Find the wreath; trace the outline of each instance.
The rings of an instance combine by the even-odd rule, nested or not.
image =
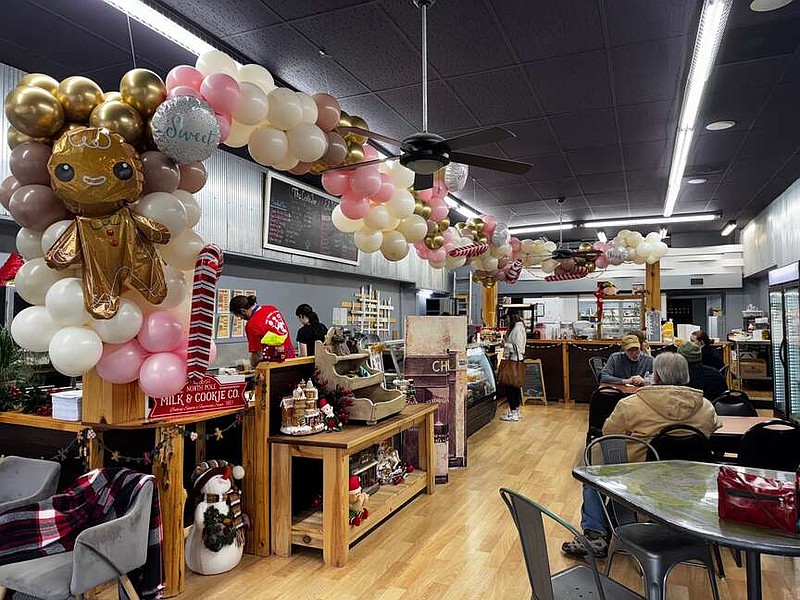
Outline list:
[[[236,538],[236,529],[234,525],[234,518],[231,510],[229,510],[227,516],[223,516],[219,510],[211,506],[204,512],[204,525],[202,535],[203,542],[205,547],[213,552],[218,552],[224,547],[232,544]]]

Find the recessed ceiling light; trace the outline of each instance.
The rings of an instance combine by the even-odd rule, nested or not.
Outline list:
[[[686,181],[686,183],[695,185],[700,184],[702,184],[707,182],[707,178],[694,178]]]
[[[750,9],[756,12],[766,12],[779,9],[787,5],[793,1],[791,0],[753,0],[750,4]]]
[[[710,131],[724,130],[732,127],[737,123],[732,120],[721,120],[719,121],[713,122],[706,125],[705,128]]]

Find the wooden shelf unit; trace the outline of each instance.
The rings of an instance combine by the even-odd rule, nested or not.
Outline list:
[[[382,301],[380,290],[375,290],[371,284],[366,286],[361,286],[360,291],[354,294],[355,300],[351,302],[345,301],[340,305],[348,310],[347,322],[357,326],[360,331],[366,333],[383,333],[387,334],[391,332],[391,326],[397,322],[396,318],[391,316],[395,308],[391,302],[391,298]]]

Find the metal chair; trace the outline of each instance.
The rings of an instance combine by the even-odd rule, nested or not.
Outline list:
[[[713,455],[709,438],[698,428],[685,424],[674,424],[661,429],[658,433],[650,442],[651,446],[657,451],[657,456],[648,455],[647,460],[675,460],[688,460],[702,462],[713,462]]]
[[[739,390],[728,390],[712,401],[715,410],[718,415],[731,416],[758,416],[757,410],[750,400],[747,394]]]
[[[586,443],[588,444],[592,439],[602,436],[602,429],[606,420],[611,414],[619,401],[627,395],[627,394],[614,387],[607,385],[601,385],[592,392],[589,401],[589,408],[588,427]]]
[[[728,373],[730,369],[730,364],[725,364],[727,365],[723,365],[723,367],[719,369],[720,374],[725,378],[727,378]]]
[[[600,373],[604,367],[608,359],[607,357],[599,356],[594,356],[588,359],[589,367],[595,377],[596,380],[599,384],[600,378]]]
[[[743,466],[795,472],[800,464],[800,425],[790,421],[775,419],[776,420],[759,423],[750,428],[742,437],[738,455],[738,463]]]
[[[528,575],[532,590],[531,598],[535,600],[553,600],[557,598],[590,598],[596,595],[602,599],[636,600],[642,597],[626,587],[599,573],[594,556],[590,552],[587,556],[590,565],[579,564],[553,574],[550,570],[544,526],[542,514],[546,515],[567,529],[588,547],[588,542],[573,526],[542,506],[516,492],[506,488],[501,488],[500,493],[510,512],[519,534]]]
[[[60,474],[60,464],[56,462],[15,456],[8,456],[0,460],[0,513],[16,508],[29,505],[50,497],[55,494]]]
[[[153,482],[146,480],[125,513],[118,518],[87,528],[78,535],[72,551],[42,557],[0,566],[0,586],[43,600],[63,600],[74,597],[80,598],[86,592],[108,581],[118,580],[127,598],[139,598],[126,574],[145,564],[147,556],[152,496],[155,492]]]
[[[651,600],[663,600],[665,596],[666,580],[673,567],[680,563],[699,564],[707,569],[714,600],[719,600],[719,596],[710,546],[704,541],[675,531],[659,523],[638,523],[634,511],[613,500],[603,504],[607,519],[611,526],[612,538],[609,546],[606,574],[609,576],[615,553],[622,551],[629,553],[640,566],[645,582],[646,596]],[[628,444],[640,444],[644,446],[648,454],[659,460],[659,452],[644,440],[625,435],[610,435],[595,439],[585,449],[584,460],[587,465],[592,464],[595,447],[602,449],[603,464],[616,464],[628,462]]]

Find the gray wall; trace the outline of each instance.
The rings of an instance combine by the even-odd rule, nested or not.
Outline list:
[[[771,268],[778,267],[800,260],[800,180],[797,180],[747,225],[742,231],[741,238],[744,249],[744,276],[750,276]]]

